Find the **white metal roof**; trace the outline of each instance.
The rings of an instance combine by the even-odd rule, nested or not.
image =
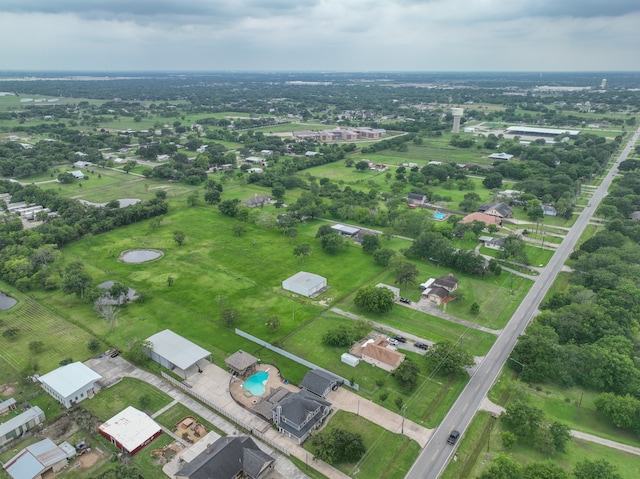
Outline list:
[[[125,409],[100,426],[98,430],[102,431],[118,441],[127,451],[132,452],[150,438],[162,429],[157,423],[146,414],[131,406]]]
[[[348,235],[353,235],[357,234],[360,230],[359,228],[352,227],[340,224],[336,224],[331,227],[333,229],[341,232]]]
[[[283,283],[288,283],[287,286],[292,285],[297,285],[302,286],[306,288],[313,287],[317,285],[326,281],[326,278],[316,274],[307,272],[301,271],[283,281]]]
[[[543,134],[558,135],[562,134],[567,133],[572,136],[577,136],[580,132],[579,130],[557,129],[533,127],[519,126],[511,126],[507,128],[507,132],[524,132],[534,134]]]
[[[75,362],[70,364],[60,367],[40,377],[39,381],[45,384],[55,391],[63,397],[68,397],[80,389],[103,378],[102,376],[80,362]]]
[[[151,342],[153,346],[153,352],[164,358],[179,368],[183,370],[187,369],[198,361],[211,355],[211,353],[203,348],[170,330],[166,329],[146,339]]]

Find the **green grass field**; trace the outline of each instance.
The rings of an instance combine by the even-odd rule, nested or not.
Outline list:
[[[82,407],[100,419],[106,421],[127,407],[130,406],[153,413],[157,411],[171,402],[172,398],[153,386],[133,378],[128,378],[124,377],[121,381],[107,389],[101,391],[92,398],[82,402]]]
[[[53,311],[37,297],[23,294],[3,282],[0,287],[18,300],[17,304],[10,309],[0,313],[0,324],[3,331],[10,328],[17,328],[19,332],[16,337],[10,339],[0,335],[0,357],[15,370],[20,372],[28,370],[30,374],[36,371],[42,374],[50,371],[58,367],[60,361],[67,358],[72,358],[76,360],[83,360],[90,356],[87,346],[93,335],[86,330]],[[31,341],[41,341],[43,344],[41,352],[33,352],[28,348]]]
[[[392,433],[361,417],[354,414],[338,410],[331,418],[326,429],[341,428],[358,432],[363,438],[366,450],[365,455],[356,463],[333,464],[338,469],[349,476],[366,477],[385,479],[403,478],[420,451],[420,446],[415,442],[401,435]],[[312,452],[310,441],[306,441],[304,448]]]

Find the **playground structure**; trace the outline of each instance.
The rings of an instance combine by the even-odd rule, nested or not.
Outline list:
[[[173,432],[180,437],[190,443],[195,443],[205,436],[208,432],[205,426],[198,422],[196,418],[192,416],[184,416],[176,425]]]

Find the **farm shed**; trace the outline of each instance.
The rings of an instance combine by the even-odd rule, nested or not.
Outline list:
[[[282,288],[307,297],[311,297],[322,290],[327,286],[327,282],[326,278],[312,273],[304,272],[300,272],[292,276],[282,282]]]
[[[156,438],[161,435],[162,431],[161,427],[152,419],[146,414],[131,406],[129,406],[106,422],[99,426],[98,430],[100,434],[122,451],[127,452],[133,456]]]
[[[16,404],[16,400],[14,398],[10,398],[6,400],[1,402],[0,403],[0,415],[6,414],[7,413],[17,408]]]
[[[55,474],[62,470],[68,463],[68,457],[66,452],[55,444],[52,440],[48,438],[30,445],[23,449],[2,466],[13,479],[40,479],[42,475],[50,471]]]
[[[340,234],[344,236],[351,237],[353,237],[359,233],[360,229],[361,228],[357,228],[340,224],[336,224],[330,227],[332,228],[332,229]]]
[[[21,436],[28,431],[45,421],[45,413],[37,406],[29,409],[16,416],[12,417],[0,425],[0,446],[1,446],[10,441]]]
[[[210,352],[181,336],[168,329],[166,329],[146,339],[151,345],[151,349],[146,349],[146,352],[152,360],[172,371],[177,368],[181,370],[184,377],[186,379],[188,369],[195,365],[199,372],[201,369],[197,362],[206,358],[211,362],[212,358]]]
[[[384,288],[390,290],[394,295],[394,299],[396,299],[400,297],[400,289],[386,284],[381,283],[377,283],[379,284],[376,284],[376,288]]]
[[[361,359],[348,353],[343,353],[341,356],[341,362],[353,367],[359,366],[358,365]]]
[[[38,378],[47,392],[67,408],[69,408],[94,394],[94,386],[102,377],[94,371],[80,362],[75,362],[58,368]]]

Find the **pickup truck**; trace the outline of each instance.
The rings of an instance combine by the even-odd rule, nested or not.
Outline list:
[[[455,445],[458,440],[460,436],[460,432],[456,430],[453,430],[449,436],[447,440],[447,443],[451,445]]]

